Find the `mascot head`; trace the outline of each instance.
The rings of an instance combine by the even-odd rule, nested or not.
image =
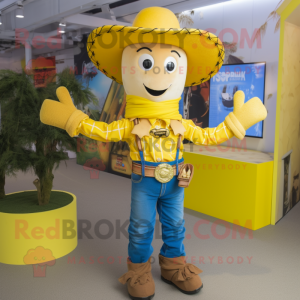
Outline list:
[[[102,73],[119,83],[123,84],[127,95],[140,97],[157,102],[180,98],[185,86],[198,85],[208,80],[217,73],[222,65],[225,53],[221,41],[213,34],[199,29],[181,28],[177,19],[173,12],[165,8],[157,7],[150,7],[139,12],[133,22],[132,26],[106,25],[93,30],[88,39],[87,47],[89,56],[92,61]]]

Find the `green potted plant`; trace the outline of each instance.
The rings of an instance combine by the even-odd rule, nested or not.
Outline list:
[[[29,167],[29,161],[22,155],[23,149],[20,144],[19,140],[16,138],[15,131],[15,127],[9,128],[5,122],[5,104],[3,99],[2,101],[2,105],[0,105],[0,199],[3,199],[5,195],[5,177],[8,176],[15,175],[15,172],[20,170],[25,172]]]
[[[67,69],[55,76],[55,81],[49,80],[45,88],[35,88],[32,77],[28,71],[19,73],[8,70],[0,70],[0,101],[3,114],[0,135],[1,142],[0,153],[0,188],[2,195],[0,202],[0,238],[2,246],[0,248],[0,262],[11,264],[26,264],[23,259],[28,252],[41,247],[52,251],[52,257],[61,257],[72,251],[77,246],[77,236],[76,227],[77,223],[76,200],[75,196],[67,192],[52,190],[54,177],[53,170],[58,167],[60,163],[68,158],[66,150],[74,150],[76,145],[75,139],[71,138],[66,132],[60,129],[42,124],[39,115],[40,109],[44,99],[57,99],[55,92],[58,86],[66,86],[71,93],[75,105],[83,107],[91,102],[96,103],[97,99],[88,87],[84,87],[82,83],[78,81],[73,73]],[[33,170],[37,178],[33,183],[37,189],[7,195],[3,198],[4,190],[5,174],[9,175],[18,170],[24,171]]]

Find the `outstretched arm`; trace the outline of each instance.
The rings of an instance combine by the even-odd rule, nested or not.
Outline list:
[[[209,145],[218,144],[222,143],[235,136],[240,139],[243,139],[246,133],[246,130],[255,124],[263,120],[267,117],[267,111],[260,99],[256,97],[251,99],[245,104],[244,102],[245,96],[242,91],[237,91],[234,96],[234,107],[233,111],[226,117],[224,122],[219,125],[215,128],[208,128],[204,129],[197,126],[190,120],[183,120],[183,124],[186,130],[184,137],[189,140],[196,144],[201,145]]]
[[[195,125],[192,120],[183,120],[183,124],[186,130],[185,135],[184,133],[184,138],[192,142],[197,145],[213,145],[220,144],[226,141],[234,136],[233,132],[226,126],[225,122],[221,123],[221,124],[214,128],[206,128],[204,129],[200,127]]]
[[[132,123],[127,119],[122,119],[118,121],[115,121],[109,124],[102,122],[97,122],[91,119],[82,120],[74,132],[74,136],[80,133],[92,139],[104,142],[108,142],[111,141],[116,142],[124,139],[128,136],[132,129]]]
[[[66,130],[70,136],[74,136],[80,133],[93,139],[105,142],[112,141],[118,141],[124,139],[131,130],[132,122],[126,119],[119,120],[108,124],[104,122],[97,122],[92,120],[85,114],[81,111],[76,109],[69,93],[65,87],[59,87],[56,93],[60,102],[46,99],[41,107],[40,118],[42,123],[60,128]]]

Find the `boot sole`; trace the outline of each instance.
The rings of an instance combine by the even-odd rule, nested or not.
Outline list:
[[[134,297],[129,294],[129,297],[133,300],[151,300],[155,295],[154,293],[153,295],[146,297]]]
[[[199,293],[202,288],[203,288],[203,284],[202,283],[201,287],[193,291],[185,291],[181,289],[171,281],[167,280],[162,276],[161,277],[162,281],[163,281],[168,284],[171,285],[175,286],[178,290],[187,295],[191,295]]]

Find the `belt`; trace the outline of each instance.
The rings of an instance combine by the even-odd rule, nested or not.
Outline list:
[[[170,169],[171,167],[173,170],[173,176],[176,175],[176,165],[171,166],[171,165],[164,163],[159,164],[161,165],[155,166],[149,166],[145,165],[145,177],[156,177],[155,175],[155,171],[158,167],[164,165],[168,165]],[[133,162],[132,167],[132,172],[138,175],[142,175],[142,168],[141,164],[138,164]],[[182,162],[178,164],[178,168],[180,171],[181,166],[183,166],[184,162]]]

